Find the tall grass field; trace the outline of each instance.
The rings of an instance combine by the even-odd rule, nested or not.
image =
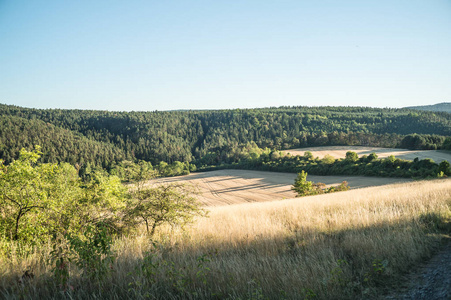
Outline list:
[[[401,275],[412,269],[421,261],[430,257],[451,234],[451,179],[441,179],[359,189],[338,193],[270,202],[242,204],[209,208],[209,216],[197,219],[193,225],[185,228],[163,227],[150,239],[143,229],[132,235],[117,236],[112,242],[114,260],[102,277],[89,278],[72,263],[64,285],[55,278],[55,266],[51,259],[54,249],[50,244],[32,248],[10,243],[0,245],[0,298],[7,299],[362,299],[383,297],[384,292],[396,285]]]

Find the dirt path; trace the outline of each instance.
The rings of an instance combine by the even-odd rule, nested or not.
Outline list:
[[[388,296],[384,297],[384,299],[400,299],[405,300],[409,299],[422,300],[451,300],[451,240],[448,238],[446,245],[428,261],[422,264],[410,274],[406,275],[403,279],[404,284],[401,285],[398,290]]]

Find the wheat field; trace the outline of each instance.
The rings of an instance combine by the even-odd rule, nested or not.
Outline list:
[[[448,151],[436,150],[413,150],[394,148],[371,147],[359,146],[322,146],[318,147],[310,147],[285,150],[283,151],[292,155],[304,155],[305,151],[310,151],[314,157],[322,158],[326,155],[330,155],[336,159],[341,158],[345,158],[346,152],[351,151],[356,152],[359,156],[368,155],[375,152],[379,158],[385,158],[391,155],[395,156],[397,158],[407,160],[413,160],[416,158],[421,159],[431,159],[437,163],[444,161],[451,161],[451,155]]]
[[[218,170],[209,172],[193,173],[188,175],[172,177],[160,178],[149,181],[147,185],[152,185],[176,183],[187,183],[198,187],[200,192],[198,199],[204,206],[221,206],[233,204],[263,202],[280,200],[294,198],[296,194],[291,188],[297,175],[293,173],[241,170]],[[413,180],[405,178],[385,177],[347,176],[348,175],[336,176],[322,176],[308,175],[307,180],[315,182],[321,182],[325,183],[327,187],[338,185],[343,181],[347,181],[351,189],[365,188],[365,187],[386,185],[401,182],[409,182]]]
[[[107,279],[99,283],[93,283],[82,278],[74,267],[70,282],[72,290],[62,291],[56,286],[49,283],[51,266],[45,263],[51,249],[37,251],[25,259],[18,257],[0,258],[0,295],[7,299],[30,299],[45,298],[78,299],[100,298],[117,299],[357,299],[381,297],[387,287],[396,282],[400,276],[420,261],[430,256],[450,233],[451,207],[451,179],[442,179],[398,184],[380,187],[372,187],[345,192],[269,202],[249,203],[209,208],[209,217],[199,219],[186,229],[168,227],[160,229],[152,241],[141,231],[133,236],[117,237],[114,247],[117,258]],[[26,268],[31,268],[36,277],[26,285],[15,283]]]

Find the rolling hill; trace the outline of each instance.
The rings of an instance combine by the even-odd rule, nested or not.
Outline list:
[[[404,108],[411,109],[425,111],[442,112],[451,113],[451,102],[444,102],[442,103],[434,104],[434,105],[414,106],[406,107]]]
[[[88,164],[104,168],[108,171],[123,160],[137,161],[142,160],[158,165],[161,161],[170,164],[185,162],[201,167],[237,163],[250,154],[250,149],[257,147],[271,151],[321,146],[358,146],[434,150],[451,148],[451,120],[451,114],[422,111],[414,112],[404,109],[356,107],[276,107],[256,109],[133,112],[119,112],[84,110],[36,109],[0,104],[0,158],[8,163],[16,158],[21,148],[31,149],[35,145],[41,145],[44,151],[43,162],[68,162],[72,164],[84,165]]]

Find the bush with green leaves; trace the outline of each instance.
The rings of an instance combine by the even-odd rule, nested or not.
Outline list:
[[[43,164],[37,163],[41,153],[38,146],[33,152],[21,150],[19,158],[7,166],[0,164],[0,213],[2,217],[1,227],[7,239],[32,241],[38,239],[44,235],[63,230],[73,223],[74,201],[82,195],[79,186],[79,180],[75,168],[67,164]]]
[[[438,170],[439,174],[441,172],[443,172],[443,175],[447,176],[451,175],[451,171],[450,164],[447,160],[443,161],[439,164]]]
[[[196,216],[206,216],[206,211],[201,206],[197,199],[193,196],[196,192],[195,188],[191,186],[183,184],[172,184],[168,185],[161,185],[154,187],[135,191],[133,197],[128,204],[128,210],[127,212],[128,222],[138,224],[145,223],[147,232],[151,236],[153,236],[157,227],[164,224],[183,226],[193,221]]]
[[[94,225],[89,225],[84,228],[82,235],[72,234],[65,235],[69,243],[71,252],[71,259],[83,272],[83,274],[93,280],[99,280],[106,276],[111,269],[115,259],[114,253],[111,248],[112,244],[112,237],[109,233],[107,225],[101,222]]]
[[[327,193],[330,193],[342,191],[346,191],[350,189],[347,182],[343,181],[340,185],[327,188],[325,184],[320,182],[314,183],[311,181],[307,181],[307,177],[308,173],[303,170],[298,175],[294,182],[294,183],[291,189],[297,193],[296,197],[299,197],[315,195]]]
[[[56,164],[40,163],[41,148],[37,147],[32,151],[21,150],[19,158],[7,166],[0,162],[0,231],[6,239],[24,241],[28,243],[34,243],[45,240],[51,237],[76,232],[84,226],[100,222],[108,222],[114,227],[119,223],[124,208],[127,191],[116,176],[110,176],[97,172],[91,173],[88,180],[84,183],[80,180],[76,168],[66,163]]]

